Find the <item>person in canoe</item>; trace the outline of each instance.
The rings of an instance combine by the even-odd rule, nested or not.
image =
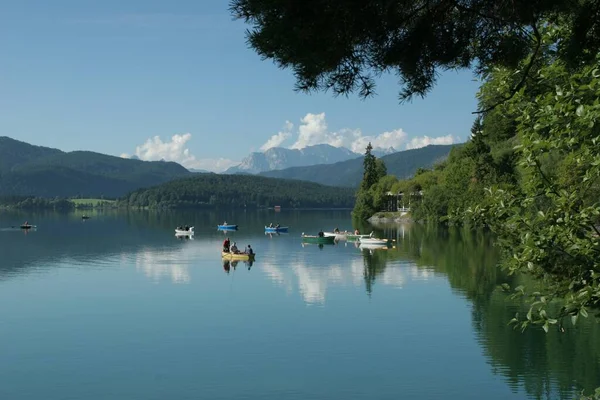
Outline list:
[[[324,237],[324,232],[322,231],[321,230],[318,234],[319,237]]]
[[[337,226],[334,230],[334,233],[340,233],[340,231],[338,227]]]
[[[280,228],[280,224],[276,224],[275,228],[277,229]]]
[[[230,250],[230,239],[228,238],[226,238],[223,243],[223,251],[225,252],[229,252]]]
[[[230,249],[230,253],[234,254],[238,254],[239,252],[238,248],[236,244],[236,242],[234,242]]]
[[[273,224],[272,222],[269,224],[269,228],[273,228]]]
[[[250,245],[248,245],[246,250],[245,253],[251,255],[255,254],[254,253],[253,250]]]
[[[355,235],[359,235],[360,233],[358,229],[355,229],[354,233]]]

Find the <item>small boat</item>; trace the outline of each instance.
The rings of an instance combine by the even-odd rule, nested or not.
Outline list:
[[[33,229],[38,228],[34,225],[25,224],[21,225],[20,224],[20,229],[29,230],[29,229]]]
[[[340,231],[338,232],[324,232],[324,236],[327,237],[333,237],[337,240],[346,240],[347,236],[350,233],[346,231]]]
[[[321,244],[334,244],[335,240],[335,237],[331,236],[322,236],[308,235],[302,234],[302,241],[306,243]]]
[[[256,254],[255,253],[251,254],[245,253],[235,253],[223,252],[222,250],[222,258],[230,260],[238,260],[247,261],[254,260]]]
[[[220,230],[236,230],[238,229],[238,225],[227,224],[223,224],[221,225],[217,225],[217,229]]]
[[[192,226],[193,227],[188,227],[190,228],[186,230],[186,229],[180,227],[175,229],[175,234],[178,235],[194,235],[194,227]]]
[[[354,234],[348,234],[346,237],[347,240],[351,242],[357,242],[361,240],[359,239],[366,238],[371,238],[373,234],[373,232],[371,232],[371,233],[367,235],[363,235],[359,234],[358,235]]]
[[[275,233],[288,232],[288,227],[281,227],[283,226],[277,227],[271,227],[265,226],[265,232],[270,233]]]
[[[80,218],[82,218],[82,220],[88,220],[90,217],[86,215],[84,215]]]
[[[385,239],[381,239],[370,237],[366,238],[360,238],[359,241],[361,245],[388,245],[390,241],[391,240]]]

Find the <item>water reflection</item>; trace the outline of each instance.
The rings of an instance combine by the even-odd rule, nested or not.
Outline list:
[[[576,328],[567,326],[564,334],[555,331],[545,334],[541,330],[515,331],[506,324],[516,312],[525,310],[523,304],[509,301],[496,287],[505,281],[513,286],[528,282],[524,277],[508,277],[497,268],[498,254],[491,236],[486,233],[412,225],[353,226],[364,232],[374,230],[376,236],[396,239],[396,249],[362,249],[351,243],[340,243],[334,246],[301,245],[299,235],[264,235],[264,214],[256,213],[238,214],[229,211],[221,213],[96,213],[90,221],[82,223],[78,215],[46,213],[34,218],[30,215],[2,216],[2,227],[26,219],[40,223],[38,231],[25,234],[19,231],[0,230],[0,279],[5,284],[15,276],[25,276],[33,271],[47,271],[60,268],[108,268],[136,271],[151,282],[160,283],[176,292],[185,292],[184,287],[174,285],[204,282],[201,278],[225,280],[225,273],[233,275],[238,268],[250,269],[248,290],[262,290],[262,281],[280,297],[282,293],[299,296],[290,302],[309,305],[332,306],[331,298],[341,294],[337,289],[350,288],[343,292],[350,298],[355,292],[364,300],[365,295],[386,299],[390,289],[407,289],[429,280],[447,281],[454,294],[442,293],[428,304],[415,304],[424,311],[440,302],[458,298],[467,305],[476,350],[485,357],[491,372],[502,378],[516,393],[525,390],[530,397],[538,399],[572,399],[575,391],[600,387],[600,325],[590,320],[580,320]],[[236,261],[223,261],[220,256],[222,234],[214,230],[214,223],[225,220],[243,223],[241,230],[232,234],[238,242],[251,243],[259,254],[255,264]],[[314,230],[314,226],[345,226],[347,214],[313,214],[289,213],[287,222],[300,232]],[[173,239],[173,227],[183,222],[208,227],[205,231],[199,229],[193,241]]]
[[[169,279],[172,283],[179,284],[189,283],[191,279],[189,269],[189,264],[182,260],[181,252],[167,251],[155,251],[146,249],[135,253],[123,255],[124,260],[132,256],[136,270],[141,271],[147,277],[156,283],[164,279]]]
[[[523,316],[527,311],[526,305],[509,299],[498,287],[501,283],[509,283],[513,287],[522,284],[529,286],[533,284],[527,277],[507,276],[497,266],[499,256],[490,236],[482,232],[474,232],[458,229],[445,229],[415,225],[402,229],[387,227],[389,235],[399,238],[397,255],[413,260],[419,268],[433,268],[434,272],[446,276],[453,290],[472,301],[472,322],[477,339],[494,373],[503,376],[515,393],[522,388],[534,399],[573,399],[576,392],[584,389],[589,392],[600,385],[600,324],[591,320],[580,320],[576,328],[567,325],[565,334],[553,329],[547,335],[540,329],[530,329],[522,333],[506,325],[518,310]],[[377,275],[378,265],[369,268],[370,276]]]

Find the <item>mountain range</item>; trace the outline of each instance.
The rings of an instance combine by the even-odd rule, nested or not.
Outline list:
[[[357,187],[361,182],[363,175],[363,158],[361,157],[331,164],[324,164],[300,167],[296,167],[279,170],[268,171],[260,173],[261,176],[288,179],[304,180],[326,185],[346,187]],[[393,175],[401,179],[413,176],[418,168],[431,168],[435,164],[445,159],[455,145],[430,145],[422,148],[398,152],[380,157],[386,164],[388,174]]]
[[[280,170],[292,167],[296,167],[309,166],[319,164],[330,164],[364,156],[343,147],[336,147],[326,144],[319,144],[299,149],[290,149],[279,147],[274,147],[262,152],[254,152],[242,160],[239,165],[232,167],[225,171],[226,174],[246,173],[247,174],[256,174],[267,171]],[[385,150],[379,149],[373,152],[377,157],[387,154],[396,152],[395,148],[391,147]]]
[[[50,198],[57,197],[95,197],[118,198],[138,189],[152,187],[180,178],[203,175],[212,176],[216,174],[200,170],[188,170],[176,162],[156,161],[152,162],[111,156],[88,151],[65,152],[57,149],[33,145],[6,137],[0,137],[0,196],[33,196]],[[238,168],[228,170],[229,174],[257,174],[266,177],[309,181],[331,186],[357,187],[362,178],[362,155],[328,145],[317,145],[298,150],[276,148],[270,149],[263,153],[253,153]],[[427,168],[446,158],[453,146],[438,145],[388,154],[381,157],[385,162],[389,173],[401,178],[410,177],[419,167]],[[289,168],[273,169],[298,164],[303,165]],[[307,165],[316,161],[322,164]],[[228,179],[226,173],[222,179]]]
[[[88,151],[64,152],[60,150],[46,147],[36,146],[6,137],[0,137],[0,195],[27,195],[43,197],[72,197],[76,196],[89,197],[97,197],[104,196],[108,198],[120,197],[135,189],[157,185],[174,179],[191,175],[189,171],[179,164],[172,162],[149,162],[106,155]]]

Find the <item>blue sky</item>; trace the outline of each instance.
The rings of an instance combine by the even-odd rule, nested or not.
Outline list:
[[[371,139],[383,146],[391,144],[399,150],[432,142],[463,141],[467,138],[476,106],[475,95],[478,85],[469,71],[445,73],[428,98],[400,106],[397,99],[399,89],[394,76],[383,77],[379,83],[377,96],[364,101],[354,97],[335,97],[327,93],[308,95],[293,91],[294,79],[290,71],[279,69],[269,61],[262,61],[245,43],[245,24],[230,17],[227,0],[177,1],[138,0],[120,1],[55,0],[51,1],[1,0],[2,10],[0,14],[0,136],[8,136],[34,144],[70,150],[91,150],[112,155],[137,154],[144,159],[167,158],[197,168],[222,169],[265,145],[275,135],[268,143],[297,148],[314,143],[329,143],[359,149],[364,142]]]

